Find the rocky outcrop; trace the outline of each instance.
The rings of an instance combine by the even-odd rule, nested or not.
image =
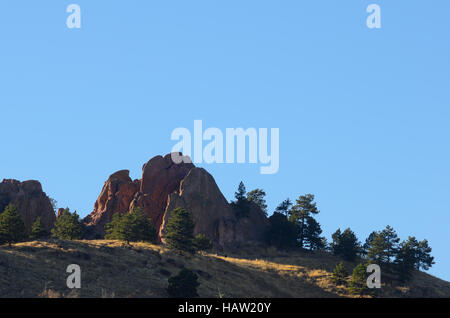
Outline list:
[[[194,166],[192,163],[185,163],[175,164],[172,160],[170,154],[163,156],[157,156],[148,161],[143,167],[143,170],[139,193],[137,193],[131,205],[131,209],[135,207],[141,207],[146,214],[151,218],[157,230],[161,227],[163,215],[166,207],[169,195],[178,189],[182,180]]]
[[[99,196],[94,206],[94,211],[85,218],[84,221],[88,228],[88,236],[92,238],[98,238],[104,236],[104,226],[111,221],[114,214],[119,213],[126,213],[129,211],[130,205],[135,195],[139,191],[140,185],[140,180],[132,180],[129,176],[129,170],[122,170],[113,174],[107,179]]]
[[[248,211],[246,216],[242,217],[237,220],[234,232],[235,234],[234,241],[238,244],[249,242],[264,242],[266,232],[269,226],[269,222],[267,218],[264,213],[259,206],[252,202],[248,202]]]
[[[168,220],[170,216],[170,212],[176,208],[181,207],[191,212],[195,225],[194,234],[201,233],[207,235],[216,245],[225,246],[235,243],[235,228],[236,220],[232,209],[218,187],[214,179],[205,169],[199,168],[193,168],[186,177],[182,180],[178,191],[170,194],[167,206],[164,213],[164,220],[160,230],[160,236],[164,238],[165,228]]]
[[[56,216],[49,198],[43,191],[41,184],[37,181],[32,180],[21,182],[17,180],[9,179],[1,181],[0,185],[0,214],[10,202],[14,205],[25,224],[27,231],[30,231],[32,225],[38,217],[40,217],[44,226],[47,230],[50,230],[56,218]]]
[[[174,164],[169,153],[166,157],[157,156],[148,161],[142,168],[142,179],[133,181],[129,176],[129,170],[121,170],[111,175],[105,183],[101,192],[94,206],[94,211],[85,218],[83,222],[87,225],[86,236],[89,238],[96,238],[103,237],[105,233],[104,226],[111,221],[114,214],[119,213],[126,213],[139,206],[143,211],[153,222],[157,230],[161,226],[163,214],[167,203],[168,196],[178,188],[181,181],[194,166],[192,163],[186,163]]]
[[[250,242],[263,242],[265,238],[265,234],[269,224],[267,218],[259,207],[255,204],[250,202],[248,205],[248,211],[246,217],[236,218],[237,214],[225,198],[218,187],[214,179],[205,169],[199,168],[193,168],[186,177],[182,180],[178,191],[170,195],[164,215],[163,223],[160,229],[160,235],[163,239],[165,232],[165,227],[172,211],[177,208],[181,207],[191,212],[195,225],[194,234],[202,233],[211,238],[216,247],[235,247]]]
[[[139,206],[152,221],[159,233],[159,237],[163,239],[166,225],[172,210],[180,206],[191,212],[195,223],[194,234],[202,233],[210,237],[216,247],[236,246],[242,243],[254,241],[262,242],[268,223],[267,219],[258,206],[250,204],[250,209],[247,217],[238,219],[235,212],[221,192],[212,176],[204,169],[195,167],[189,160],[178,164],[173,163],[170,153],[164,157],[160,156],[154,157],[143,166],[141,180],[131,180],[128,170],[119,171],[110,176],[103,187],[102,191],[94,206],[94,210],[84,221],[88,229],[87,233],[90,238],[100,237],[104,235],[104,226],[110,221],[115,213],[126,213]]]

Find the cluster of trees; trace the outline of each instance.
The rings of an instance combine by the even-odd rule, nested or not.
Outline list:
[[[269,218],[270,227],[266,235],[268,244],[282,249],[298,247],[311,250],[315,250],[324,249],[327,244],[325,238],[321,236],[322,232],[321,226],[314,217],[319,211],[314,200],[314,195],[309,194],[299,196],[294,205],[289,198],[283,201]],[[265,198],[266,194],[264,190],[260,189],[253,190],[247,193],[244,183],[240,182],[237,192],[235,192],[235,200],[230,203],[235,211],[238,218],[245,217],[248,215],[250,204],[253,203],[260,207],[261,211],[267,216],[267,206]]]
[[[105,239],[119,240],[124,241],[128,244],[131,242],[141,241],[156,242],[158,237],[157,232],[152,222],[143,212],[141,208],[135,207],[130,213],[122,214],[118,213],[114,215],[112,221],[105,226],[106,232]]]
[[[360,265],[365,268],[369,264],[374,263],[380,265],[385,269],[396,273],[399,280],[404,282],[410,279],[413,271],[422,269],[427,271],[434,263],[434,257],[430,255],[432,250],[427,240],[419,241],[414,237],[409,236],[407,240],[401,241],[396,232],[389,224],[386,228],[380,231],[375,231],[370,234],[363,245],[359,242],[354,232],[348,228],[342,232],[339,228],[332,236],[332,242],[330,245],[330,249],[333,254],[339,256],[348,261],[354,261],[358,259],[364,260],[365,264]],[[345,273],[342,272],[342,266],[338,265],[335,270],[334,276],[333,280],[340,280]],[[361,270],[357,270],[352,277],[352,281],[357,281],[357,278],[361,276]],[[357,290],[362,291],[353,286],[353,291]]]
[[[194,223],[191,213],[185,209],[181,208],[177,208],[170,212],[170,216],[166,228],[164,238],[168,247],[172,249],[192,253],[196,251],[202,251],[212,248],[212,242],[206,235],[202,234],[194,235]],[[106,225],[106,239],[111,239],[124,241],[128,244],[131,242],[143,241],[156,243],[158,239],[158,234],[152,222],[143,212],[141,208],[134,208],[131,213],[121,214],[115,214],[111,222]]]
[[[270,226],[267,235],[267,240],[268,244],[281,248],[287,248],[298,247],[311,250],[318,250],[326,248],[327,243],[325,238],[321,236],[322,232],[321,226],[314,217],[320,212],[314,199],[314,195],[309,194],[299,196],[294,205],[289,199],[284,200],[276,209],[273,214],[269,219]]]
[[[268,244],[281,249],[299,248],[313,250],[326,250],[349,261],[354,261],[359,258],[371,263],[376,263],[394,270],[398,273],[401,280],[409,279],[413,270],[428,270],[434,263],[434,259],[431,255],[431,249],[427,240],[419,241],[414,237],[408,237],[408,239],[401,242],[394,229],[388,225],[383,231],[372,232],[362,245],[355,234],[349,227],[342,232],[339,228],[333,235],[330,245],[322,235],[322,228],[314,217],[320,212],[312,194],[300,195],[294,204],[289,198],[280,203],[269,218],[269,229],[266,235]],[[238,217],[245,217],[248,213],[250,202],[256,203],[267,216],[267,206],[265,198],[266,192],[261,189],[256,189],[247,193],[245,186],[241,181],[235,194],[235,200],[231,202]]]
[[[281,249],[299,248],[313,250],[327,250],[349,262],[361,259],[368,263],[374,263],[397,272],[401,280],[405,281],[409,279],[413,270],[428,270],[434,263],[434,259],[431,255],[432,250],[427,240],[418,241],[415,237],[410,236],[407,240],[401,241],[394,229],[389,226],[380,231],[373,231],[362,245],[354,233],[349,227],[342,232],[339,228],[333,235],[330,245],[322,235],[322,228],[314,217],[320,212],[312,194],[305,194],[296,199],[295,204],[288,198],[279,204],[272,215],[268,218],[270,226],[266,235],[268,244]],[[29,233],[15,207],[10,203],[0,215],[0,244],[10,244],[30,239],[36,240],[52,236],[57,239],[70,240],[81,239],[83,231],[83,225],[77,213],[66,209],[59,215],[50,233],[45,228],[40,217],[35,220]],[[172,211],[168,221],[164,238],[170,248],[191,253],[200,250],[209,250],[212,246],[212,242],[208,237],[202,234],[194,236],[194,223],[190,212],[182,208],[178,208]],[[134,208],[130,213],[122,214],[115,214],[111,222],[106,225],[106,239],[114,239],[121,240],[127,243],[138,241],[158,242],[158,234],[152,222],[143,212],[141,208]],[[245,185],[241,182],[235,195],[235,199],[231,203],[238,217],[244,217],[248,214],[251,204],[259,206],[262,212],[267,215],[266,193],[261,189],[256,189],[247,193]],[[342,265],[335,269],[343,276]],[[335,276],[336,282],[340,282],[343,277]]]
[[[65,208],[62,212],[58,217],[55,222],[54,226],[51,231],[52,233],[52,237],[63,240],[74,240],[81,239],[82,237],[83,226],[79,216],[76,211],[72,213],[70,212],[69,208]]]
[[[0,244],[10,244],[23,241],[30,239],[34,240],[52,237],[63,240],[74,240],[81,239],[83,234],[83,225],[77,212],[70,212],[69,208],[64,209],[57,219],[52,228],[51,233],[47,231],[40,217],[36,219],[31,228],[31,232],[27,233],[24,223],[14,206],[10,203],[0,215]],[[115,214],[111,222],[106,225],[106,239],[112,239],[124,241],[128,243],[140,241],[156,242],[158,237],[157,232],[152,222],[143,212],[141,208],[134,208],[130,213],[122,214]],[[194,225],[190,213],[183,209],[177,209],[172,212],[172,216],[169,220],[167,228],[167,241],[169,246],[175,249],[188,251],[201,250],[206,250],[212,248],[212,242],[206,235],[200,234],[194,237],[193,233]]]
[[[34,240],[52,237],[63,240],[76,240],[82,238],[83,230],[83,225],[77,212],[70,212],[68,207],[59,215],[51,231],[47,231],[39,216],[31,227],[31,233],[27,232],[23,221],[14,206],[10,203],[0,215],[0,244],[10,244],[23,241],[30,239]],[[130,213],[114,215],[112,221],[105,226],[106,233],[105,238],[124,241],[128,244],[131,242],[143,241],[156,243],[158,239],[158,234],[152,222],[143,212],[141,208],[134,208]],[[178,208],[171,212],[171,216],[168,221],[167,225],[165,238],[168,246],[174,249],[190,252],[212,249],[212,242],[206,235],[202,234],[194,235],[194,223],[192,219],[192,215],[186,209]]]
[[[351,276],[349,279],[349,274],[346,269],[343,262],[339,262],[334,269],[332,274],[329,280],[336,285],[340,285],[345,286],[350,294],[358,295],[362,296],[363,295],[375,294],[374,290],[369,288],[367,285],[367,268],[368,264],[358,263],[354,268]]]
[[[370,289],[367,285],[367,264],[360,263],[355,266],[351,276],[349,280],[349,274],[345,268],[343,262],[339,262],[336,266],[329,280],[336,285],[340,285],[345,286],[350,294],[359,295],[361,296],[364,295],[374,294],[374,290]]]
[[[250,207],[252,203],[260,207],[261,211],[267,216],[268,212],[267,211],[267,206],[265,198],[266,194],[264,190],[260,189],[256,189],[251,191],[247,193],[246,188],[243,182],[240,182],[237,192],[235,192],[235,200],[231,201],[231,205],[236,213],[236,217],[240,218],[248,216]]]
[[[34,240],[43,239],[51,237],[64,240],[70,240],[81,239],[82,233],[82,224],[77,213],[75,212],[71,213],[68,208],[64,210],[60,216],[57,219],[51,231],[47,231],[42,221],[41,217],[38,217],[32,225],[30,233],[27,231],[23,221],[13,204],[9,204],[0,215],[0,244],[10,244],[30,240]]]
[[[350,261],[354,261],[359,254],[360,254],[361,250],[360,244],[354,232],[349,228],[348,228],[342,232],[339,228],[335,233],[332,234],[332,241],[330,245],[330,249],[333,254],[341,257],[346,260]]]
[[[289,198],[279,204],[269,219],[270,226],[266,236],[268,244],[281,249],[299,248],[313,250],[326,250],[349,261],[360,259],[364,260],[368,263],[376,263],[396,272],[400,280],[405,281],[410,278],[413,270],[428,270],[434,263],[434,259],[431,255],[432,250],[427,240],[418,241],[415,237],[410,237],[402,242],[391,225],[380,231],[373,231],[362,245],[355,234],[349,227],[342,232],[339,228],[332,236],[332,241],[328,244],[325,238],[321,236],[322,232],[321,226],[314,217],[318,214],[319,210],[312,194],[300,195],[294,205]],[[259,188],[246,194],[245,185],[241,182],[235,195],[236,200],[232,202],[239,217],[244,215],[248,202],[255,202],[267,214],[267,206],[264,198],[265,192]],[[355,283],[362,269],[358,268],[355,273]],[[357,289],[356,284],[353,289]]]
[[[210,249],[212,246],[212,242],[206,235],[202,234],[194,235],[194,229],[195,225],[191,213],[185,209],[181,208],[176,208],[170,212],[170,216],[168,220],[165,233],[164,238],[168,247],[175,250],[191,253],[198,251]],[[157,242],[157,233],[150,219],[146,217],[140,208],[135,208],[131,213],[125,214],[116,214],[111,222],[106,225],[107,239],[115,239],[125,241],[128,243],[132,241],[144,241]],[[179,298],[189,298],[198,297],[197,289],[199,285],[197,274],[187,268],[183,268],[178,274],[169,278],[168,283],[167,292],[170,297]]]
[[[39,239],[52,237],[64,240],[72,240],[81,239],[83,231],[83,226],[79,216],[76,212],[71,213],[67,207],[58,217],[50,234],[45,228],[40,217],[32,224],[31,233],[27,233],[24,223],[14,206],[10,203],[0,215],[0,244],[10,244],[31,239]],[[194,223],[191,215],[186,209],[178,208],[171,212],[171,216],[168,221],[165,238],[168,246],[174,249],[191,253],[212,248],[212,242],[205,234],[194,235]],[[124,241],[128,243],[138,241],[156,242],[158,237],[157,232],[152,222],[143,212],[141,208],[134,208],[130,213],[114,215],[112,221],[106,225],[106,239],[114,239]],[[178,274],[169,278],[167,291],[170,297],[197,297],[198,275],[184,267]]]
[[[7,244],[11,245],[13,243],[24,241],[28,239],[34,239],[32,240],[43,238],[49,236],[49,233],[46,231],[44,226],[40,217],[37,218],[33,224],[30,233],[27,232],[23,221],[13,204],[9,204],[5,209],[0,215],[0,244]]]
[[[401,242],[396,232],[389,224],[384,230],[371,232],[364,244],[361,244],[354,233],[349,228],[342,232],[339,228],[332,236],[331,251],[336,255],[340,256],[346,260],[353,261],[357,258],[365,259],[369,263],[375,263],[398,273],[401,280],[405,281],[409,279],[413,270],[428,270],[434,263],[434,259],[431,255],[432,250],[427,240],[419,241],[414,237],[408,237],[408,239]]]

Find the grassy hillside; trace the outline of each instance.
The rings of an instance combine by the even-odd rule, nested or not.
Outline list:
[[[29,242],[0,247],[0,297],[167,297],[166,289],[168,276],[178,273],[183,266],[197,272],[201,284],[198,291],[201,297],[296,297],[350,297],[343,286],[337,287],[330,283],[328,279],[334,267],[341,260],[327,253],[308,253],[304,252],[284,253],[269,249],[247,248],[235,254],[222,255],[203,253],[193,255],[181,254],[167,249],[163,246],[144,243],[135,243],[129,246],[116,241],[54,241]],[[450,297],[450,283],[418,271],[408,286],[390,286],[384,283],[379,296],[385,297]],[[82,272],[82,288],[78,290],[71,290],[66,287],[66,267],[70,264],[79,264]],[[346,262],[347,271],[351,272],[355,264]]]

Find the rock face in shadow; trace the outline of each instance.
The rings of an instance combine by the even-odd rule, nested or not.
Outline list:
[[[163,223],[160,229],[160,236],[164,238],[165,228],[168,220],[170,216],[170,212],[176,208],[182,207],[191,212],[195,225],[194,234],[202,233],[209,237],[216,245],[225,246],[233,244],[235,238],[234,231],[236,220],[232,209],[218,187],[214,179],[205,169],[199,168],[193,168],[186,177],[182,180],[178,191],[170,194],[167,206],[165,210]]]
[[[154,157],[143,166],[142,179],[132,181],[127,170],[123,170],[115,173],[108,178],[94,207],[94,211],[84,219],[88,229],[87,233],[90,238],[100,237],[104,236],[104,226],[110,221],[115,213],[127,213],[135,207],[140,207],[143,211],[152,221],[159,233],[159,237],[164,241],[165,228],[171,211],[180,206],[191,212],[195,223],[194,234],[206,234],[213,242],[216,247],[229,247],[249,242],[262,242],[268,225],[267,219],[259,207],[252,204],[247,217],[238,219],[235,212],[221,192],[212,176],[204,169],[195,167],[192,163],[184,163],[176,164],[172,161],[171,154]]]
[[[236,213],[221,192],[214,179],[205,169],[199,168],[193,168],[185,178],[181,182],[179,190],[170,194],[167,206],[164,215],[163,223],[160,229],[160,236],[164,238],[166,224],[170,216],[170,212],[179,207],[183,208],[191,212],[195,225],[194,234],[204,234],[210,238],[216,247],[237,247],[242,244],[253,242],[263,243],[265,238],[265,234],[268,227],[268,220],[260,208],[255,203],[249,203],[249,209],[247,217],[237,218]]]
[[[8,204],[13,204],[16,208],[23,221],[28,232],[30,232],[32,224],[40,217],[44,226],[49,231],[56,219],[56,216],[49,197],[44,193],[41,185],[38,181],[32,180],[21,182],[17,180],[7,179],[0,182],[0,214],[5,209]]]
[[[267,218],[264,213],[259,206],[252,202],[248,202],[248,215],[237,220],[235,228],[235,234],[234,241],[239,244],[250,242],[257,242],[264,243],[266,231],[267,231],[269,226],[269,222]]]

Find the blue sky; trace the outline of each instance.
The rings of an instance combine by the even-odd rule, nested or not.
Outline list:
[[[215,178],[227,198],[231,199],[239,181],[243,180],[249,190],[258,187],[266,191],[270,210],[287,197],[294,199],[304,193],[314,193],[321,211],[318,217],[327,238],[338,228],[351,227],[363,241],[372,230],[380,230],[390,223],[402,238],[412,235],[430,241],[437,264],[429,272],[450,281],[450,256],[448,252],[450,215],[449,79],[450,73],[449,2],[445,0],[425,1],[311,1],[238,0],[106,1],[38,1],[7,0],[0,2],[0,87],[1,133],[0,178],[39,179],[47,194],[84,216],[89,213],[107,177],[119,169],[130,169],[132,178],[140,178],[142,164],[155,155],[169,153],[174,143],[169,137],[175,127],[193,128],[193,120],[202,119],[204,127],[231,128],[237,127],[280,128],[280,171],[274,175],[260,175],[258,165],[203,165]],[[382,29],[372,31],[366,27],[366,7],[372,3],[381,5]],[[66,9],[71,2],[81,6],[82,28],[78,30],[66,28]]]

